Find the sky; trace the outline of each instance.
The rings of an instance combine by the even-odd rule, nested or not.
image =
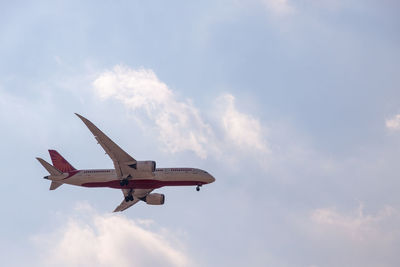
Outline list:
[[[0,3],[0,142],[1,181],[0,260],[6,266],[270,266],[276,267],[397,266],[400,261],[400,163],[400,37],[399,2],[394,0],[304,0],[128,1],[17,1]],[[217,180],[197,193],[194,187],[168,187],[155,190],[166,195],[164,206],[150,206],[141,202],[120,214],[111,213],[122,200],[121,191],[106,188],[92,189],[63,185],[55,191],[49,191],[49,182],[41,178],[48,174],[34,158],[39,157],[51,161],[46,149],[57,149],[76,169],[113,168],[113,164],[81,121],[75,116],[75,112],[87,117],[134,158],[140,160],[155,160],[158,167],[194,167],[208,170]]]

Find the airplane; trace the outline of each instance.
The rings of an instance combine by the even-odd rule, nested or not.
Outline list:
[[[55,150],[49,150],[49,152],[53,165],[40,158],[36,158],[49,173],[50,175],[43,177],[51,181],[50,190],[54,190],[63,184],[67,184],[86,187],[108,187],[122,190],[124,198],[120,205],[113,212],[120,212],[125,210],[140,201],[142,201],[150,205],[163,205],[165,201],[165,194],[155,193],[150,193],[154,190],[166,186],[196,186],[196,190],[199,191],[201,186],[207,184],[214,182],[215,178],[207,172],[203,170],[195,168],[156,168],[156,161],[137,161],[122,149],[90,121],[79,114],[74,113],[79,117],[92,133],[97,141],[102,147],[114,163],[114,169],[99,169],[77,170]]]

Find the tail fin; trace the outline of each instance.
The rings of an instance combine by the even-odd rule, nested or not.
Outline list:
[[[56,168],[62,172],[66,172],[75,171],[76,169],[66,160],[55,150],[49,150],[49,153],[53,164]]]
[[[51,175],[56,175],[54,176],[60,175],[63,173],[56,168],[44,160],[40,158],[36,158],[41,164]]]

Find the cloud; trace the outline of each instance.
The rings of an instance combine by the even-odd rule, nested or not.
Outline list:
[[[295,10],[294,6],[291,5],[288,0],[261,0],[261,3],[265,6],[267,10],[271,12],[275,15],[282,16],[292,14]]]
[[[306,243],[310,246],[310,254],[314,255],[313,261],[318,265],[327,266],[396,266],[399,261],[398,250],[400,246],[400,231],[398,226],[400,222],[400,212],[392,206],[386,206],[374,214],[368,214],[364,212],[363,204],[358,209],[350,213],[340,212],[333,208],[327,208],[317,209],[311,212],[307,225],[310,241]]]
[[[235,97],[228,93],[218,98],[217,106],[214,110],[213,118],[206,119],[190,99],[181,100],[165,83],[161,82],[152,70],[143,68],[135,70],[125,66],[117,65],[110,71],[105,71],[98,76],[93,83],[95,93],[102,99],[115,99],[120,102],[129,110],[135,111],[135,118],[142,126],[156,130],[160,140],[170,152],[192,151],[202,158],[206,158],[210,153],[217,157],[228,148],[234,148],[241,151],[247,151],[268,152],[263,128],[257,119],[245,113],[238,111],[235,105]],[[207,121],[218,121],[213,127]]]
[[[104,99],[113,98],[123,103],[126,108],[136,111],[144,111],[146,118],[153,122],[159,134],[159,138],[166,146],[169,151],[176,152],[187,150],[195,152],[199,157],[203,158],[207,157],[207,152],[206,147],[209,139],[212,138],[212,133],[209,125],[205,123],[200,116],[198,111],[190,100],[179,100],[172,90],[170,90],[166,84],[160,81],[152,70],[146,69],[140,69],[136,70],[120,65],[116,65],[112,71],[107,71],[101,74],[93,83],[95,91],[100,97]],[[134,116],[143,123],[146,121],[137,114]]]
[[[33,238],[34,242],[42,254],[41,265],[50,266],[155,266],[189,266],[190,260],[187,255],[183,252],[182,245],[170,234],[166,230],[156,231],[149,229],[154,223],[147,220],[132,220],[120,215],[109,214],[101,215],[95,213],[90,207],[82,212],[77,216],[68,218],[67,222],[63,225],[56,232],[39,235]]]
[[[386,119],[385,124],[387,129],[395,131],[400,130],[400,114],[398,114],[389,119]]]
[[[218,102],[222,109],[222,116],[220,117],[221,123],[225,136],[238,147],[242,149],[253,149],[264,152],[268,151],[265,139],[264,138],[265,135],[260,122],[256,119],[249,115],[238,111],[235,105],[235,97],[230,94],[225,94],[220,97]]]
[[[388,206],[379,211],[376,215],[368,215],[364,214],[363,207],[361,204],[356,213],[348,215],[342,214],[332,208],[320,209],[314,210],[311,215],[311,220],[317,225],[330,231],[344,236],[350,240],[357,242],[361,241],[363,242],[367,241],[374,242],[384,239],[391,240],[397,236],[399,238],[400,230],[394,231],[386,229],[390,221],[397,223],[392,225],[393,226],[400,222],[400,213],[392,207]]]

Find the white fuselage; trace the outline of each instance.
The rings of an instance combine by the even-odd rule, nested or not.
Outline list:
[[[159,168],[145,177],[135,177],[131,178],[128,184],[121,187],[120,180],[117,176],[115,169],[102,169],[82,170],[78,170],[65,173],[59,176],[48,176],[48,179],[62,183],[87,187],[106,187],[122,189],[153,189],[165,186],[196,186],[211,183],[215,181],[214,177],[209,174],[206,171],[194,168]]]

